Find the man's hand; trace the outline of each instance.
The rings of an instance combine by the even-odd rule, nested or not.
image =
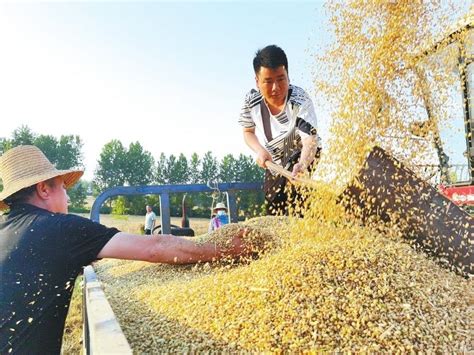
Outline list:
[[[246,143],[257,155],[256,162],[260,167],[265,169],[265,161],[272,161],[272,158],[270,154],[260,143],[255,133],[255,128],[253,127],[251,128],[244,128],[243,131],[244,139]]]
[[[317,148],[317,136],[308,136],[302,140],[302,149],[300,158],[298,163],[295,164],[292,171],[292,176],[295,177],[300,174],[304,174],[309,166],[313,161],[316,154]]]
[[[244,241],[246,235],[249,231],[246,229],[241,229],[238,234],[234,236],[231,243],[231,247],[222,252],[224,256],[229,256],[233,257],[244,256],[248,255],[250,253],[250,249],[248,244]]]
[[[262,149],[257,152],[257,154],[256,161],[258,166],[265,169],[266,168],[265,163],[267,161],[272,161],[272,158],[270,154],[267,150],[263,149]]]
[[[303,163],[299,162],[293,166],[292,172],[292,176],[295,177],[296,177],[301,174],[304,174],[306,170],[306,166]]]

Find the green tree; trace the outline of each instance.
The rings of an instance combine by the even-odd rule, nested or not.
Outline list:
[[[79,212],[83,212],[85,209],[87,201],[87,183],[82,181],[79,181],[78,183],[68,190],[68,194],[71,202],[71,210]]]
[[[139,215],[144,214],[146,210],[146,208],[147,200],[145,196],[132,196],[134,197],[129,197],[127,198],[128,206],[128,214]]]
[[[59,143],[58,141],[54,136],[50,135],[40,135],[35,139],[34,143],[46,156],[53,164],[57,165],[58,159],[58,147]]]
[[[201,172],[200,168],[201,164],[201,161],[198,154],[197,153],[193,153],[190,160],[189,165],[188,171],[189,173],[189,182],[195,184],[193,183],[197,183],[201,180],[200,178]]]
[[[178,158],[173,154],[168,157],[167,161],[167,165],[165,169],[166,178],[167,184],[185,184],[188,180],[188,165],[186,157],[181,153]],[[170,213],[175,216],[179,216],[181,213],[181,203],[183,195],[182,193],[170,194]]]
[[[0,154],[2,154],[13,147],[12,142],[10,139],[4,138],[0,138]]]
[[[118,196],[114,201],[114,203],[112,209],[112,214],[120,215],[124,215],[128,213],[127,202],[127,200],[125,196]]]
[[[259,182],[263,181],[265,171],[257,165],[251,156],[240,154],[237,163],[236,176],[237,174],[237,181],[244,182]]]
[[[51,135],[39,135],[34,140],[33,144],[42,150],[42,151],[47,157],[56,167],[56,168],[61,170],[75,168],[79,168],[83,166],[82,146],[83,146],[82,142],[79,136],[69,135],[63,135],[58,139]]]
[[[187,158],[183,155],[185,154],[181,153],[176,161],[173,168],[174,168],[171,174],[174,183],[182,184],[186,184],[189,180],[188,163]]]
[[[161,153],[158,160],[157,159],[155,170],[154,179],[156,183],[162,185],[162,184],[166,184],[167,180],[166,172],[167,162],[167,158],[165,154]]]
[[[186,157],[181,153],[178,158],[175,167],[174,175],[177,183],[181,184],[185,184],[189,182],[189,170],[188,172],[189,167],[188,162]],[[173,194],[172,205],[177,207],[177,211],[176,215],[182,216],[182,203],[184,195],[182,192],[178,194]]]
[[[104,145],[98,161],[98,166],[95,172],[95,176],[93,182],[98,191],[101,192],[108,188],[118,186],[123,186],[126,180],[125,169],[127,153],[122,143],[118,140],[112,140],[112,141]]]
[[[186,197],[186,204],[188,208],[188,218],[192,215],[198,216],[202,216],[202,207],[205,203],[207,201],[207,197],[205,193],[196,193],[192,194],[188,194]],[[193,153],[189,162],[188,173],[189,179],[189,183],[193,184],[202,183],[201,174],[201,159],[197,153]]]
[[[82,143],[80,137],[71,135],[66,136],[62,136],[58,139],[51,135],[36,135],[27,125],[23,125],[13,131],[11,139],[1,139],[1,147],[2,153],[11,148],[20,145],[35,145],[40,149],[57,169],[64,170],[82,167]],[[72,207],[75,208],[83,205],[81,194],[77,194],[71,190],[70,198]]]
[[[151,154],[145,150],[139,142],[131,143],[127,150],[120,141],[114,140],[105,145],[100,156],[99,165],[95,175],[94,184],[98,187],[98,191],[101,192],[108,188],[126,185],[132,186],[149,185],[154,179],[153,174],[154,160]],[[122,197],[114,199],[112,211],[115,213],[140,214],[143,212],[146,203],[144,196],[134,196],[132,197]]]
[[[21,145],[33,145],[35,140],[36,136],[29,127],[25,125],[21,125],[21,126],[13,131],[12,138],[12,147],[15,147]]]
[[[86,190],[86,194],[89,195],[91,195],[93,190],[93,185],[91,181],[83,180],[81,180],[81,181],[84,186]]]
[[[126,182],[131,186],[149,185],[153,180],[153,168],[155,163],[151,153],[143,149],[143,148],[139,142],[130,143],[126,156],[125,173]],[[125,197],[125,212],[128,214],[132,214],[136,215],[141,214],[145,211],[146,200],[144,196]]]
[[[219,167],[219,177],[218,175],[219,182],[233,182],[238,181],[237,178],[237,174],[238,168],[236,159],[231,154],[227,154],[222,160]]]
[[[209,151],[207,152],[206,152],[202,160],[202,166],[200,182],[202,183],[206,183],[210,181],[216,181],[219,175],[217,159],[214,157],[210,151]]]
[[[242,191],[236,193],[239,211],[243,212],[243,218],[255,216],[261,214],[263,211],[264,195],[263,191]],[[263,182],[265,171],[259,167],[257,165],[252,157],[240,154],[237,161],[236,178],[237,182]]]
[[[201,165],[200,174],[197,183],[202,183],[206,184],[209,182],[216,182],[219,174],[218,167],[219,165],[217,159],[212,155],[211,151],[206,152],[201,160]],[[193,204],[193,214],[197,216],[204,217],[209,217],[210,210],[212,202],[211,194],[207,193],[200,193],[193,196],[192,200]]]
[[[164,168],[164,172],[165,182],[167,184],[171,184],[175,183],[173,176],[173,172],[174,172],[177,159],[175,155],[171,154],[166,160],[166,164]]]
[[[145,213],[145,207],[147,203],[145,196],[119,196],[113,201],[112,213],[116,214],[120,214],[141,215]]]
[[[69,135],[62,135],[59,139],[57,149],[57,158],[56,167],[59,169],[69,169],[73,167],[82,167],[82,148],[83,144],[79,136]]]
[[[124,172],[126,181],[130,186],[149,185],[153,180],[153,172],[154,160],[151,154],[147,151],[145,151],[139,142],[135,142],[130,144],[128,151],[126,153],[126,163],[124,166],[125,170]]]

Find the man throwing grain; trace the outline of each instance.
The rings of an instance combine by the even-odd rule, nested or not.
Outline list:
[[[257,51],[253,63],[256,85],[259,91],[252,89],[246,96],[241,112],[239,122],[243,129],[245,143],[256,153],[257,164],[262,168],[266,168],[265,161],[272,161],[292,171],[292,175],[296,176],[310,169],[314,159],[319,157],[320,149],[320,139],[317,133],[316,126],[317,121],[312,101],[304,90],[289,83],[288,68],[288,62],[285,52],[279,47],[275,45],[270,45]],[[275,176],[267,169],[265,179],[264,187],[267,203],[267,212],[271,214],[287,214],[287,200],[301,198],[294,189],[289,197],[285,190],[286,181]],[[256,134],[257,129],[260,139]]]
[[[227,256],[236,256],[245,252],[245,247],[241,239],[243,231],[236,233],[229,249],[223,250],[212,243],[196,244],[192,241],[171,236],[158,236],[151,238],[141,235],[131,235],[78,216],[68,214],[68,196],[66,190],[78,181],[84,172],[73,170],[57,170],[37,147],[31,146],[19,146],[8,151],[0,157],[0,175],[4,188],[0,193],[0,210],[11,209],[8,214],[0,216],[0,353],[49,354],[60,354],[63,329],[75,280],[83,267],[100,258],[115,258],[163,263],[180,264],[208,261]]]

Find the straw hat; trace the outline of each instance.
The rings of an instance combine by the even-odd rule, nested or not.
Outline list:
[[[10,196],[23,189],[49,179],[59,176],[63,176],[66,188],[73,186],[80,178],[83,174],[83,171],[77,170],[57,170],[51,162],[47,158],[39,148],[30,145],[18,146],[7,151],[0,158],[0,177],[3,182],[3,191],[0,192],[0,211],[9,208],[3,201]]]
[[[223,209],[227,211],[226,205],[224,203],[220,202],[218,203],[217,203],[213,210],[215,213],[218,209],[219,210]]]

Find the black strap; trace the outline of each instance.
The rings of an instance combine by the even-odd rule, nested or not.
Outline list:
[[[263,126],[265,135],[267,139],[267,142],[269,142],[274,138],[272,138],[270,122],[270,113],[268,108],[266,104],[265,103],[263,96],[261,101],[260,104],[262,119]],[[292,91],[292,89],[288,89],[287,101],[289,101]]]
[[[262,119],[263,127],[266,138],[267,138],[267,142],[271,142],[272,138],[270,123],[270,113],[268,108],[264,101],[264,100],[263,96],[262,99],[260,103]]]

